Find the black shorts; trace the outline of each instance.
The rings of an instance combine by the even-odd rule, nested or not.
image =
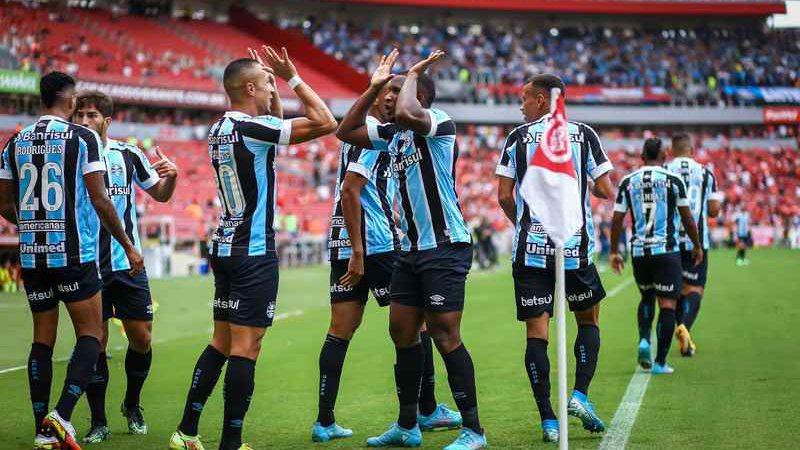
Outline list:
[[[682,271],[684,283],[690,285],[704,287],[707,279],[708,257],[708,251],[704,249],[703,256],[703,260],[699,265],[695,266],[693,261],[692,252],[685,250],[681,252]]]
[[[466,278],[472,263],[472,244],[458,243],[456,244],[445,244],[433,249],[411,252],[401,252],[396,262],[391,281],[391,302],[436,312],[463,311]]]
[[[643,294],[648,293],[653,293],[657,296],[661,297],[678,299],[681,295],[683,279],[682,273],[681,256],[679,252],[673,252],[664,254],[636,257],[632,258],[633,271],[635,280],[640,290]]]
[[[397,255],[394,251],[367,256],[364,262],[364,275],[356,287],[345,287],[339,283],[339,279],[346,274],[348,269],[349,259],[331,261],[330,280],[330,293],[331,303],[351,301],[367,302],[370,289],[380,307],[386,306],[390,303],[389,298],[391,279]]]
[[[213,303],[213,315],[215,321],[223,321],[238,325],[263,328],[271,326],[274,319],[279,278],[278,269],[278,261],[275,254],[260,256],[236,256],[228,257],[210,256],[210,262],[215,280],[215,291]]]
[[[101,290],[102,284],[98,272],[96,262],[89,262],[61,268],[54,268],[22,269],[22,276],[31,312],[43,312],[57,307],[60,300],[66,303],[88,299]]]
[[[546,312],[553,318],[554,308],[555,272],[553,268],[537,268],[514,264],[512,271],[514,282],[517,315],[517,319],[521,321],[540,316]],[[593,264],[586,267],[565,271],[565,290],[569,311],[583,311],[591,308],[605,298],[606,294],[595,266]]]
[[[742,243],[745,247],[749,248],[753,246],[753,242],[752,233],[749,232],[745,235],[737,235],[737,243]]]
[[[126,270],[103,273],[102,279],[103,321],[113,318],[148,321],[153,321],[153,309],[147,274],[143,271],[134,277]]]

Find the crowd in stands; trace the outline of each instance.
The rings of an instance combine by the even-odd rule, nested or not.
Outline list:
[[[406,69],[417,59],[438,48],[445,49],[450,57],[436,68],[438,78],[459,81],[466,87],[463,100],[503,102],[516,100],[517,87],[530,74],[547,72],[559,74],[569,85],[599,85],[611,87],[657,87],[666,89],[675,101],[703,104],[720,104],[733,101],[721,90],[725,86],[800,86],[800,30],[763,30],[755,28],[695,28],[652,30],[593,26],[552,28],[521,22],[508,26],[468,24],[423,24],[373,23],[338,21],[332,18],[310,17],[297,23],[314,44],[329,54],[346,61],[361,71],[371,74],[381,56],[395,47],[400,49],[399,70]]]

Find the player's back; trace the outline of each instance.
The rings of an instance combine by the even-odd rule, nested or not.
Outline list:
[[[714,175],[708,168],[689,157],[676,157],[664,166],[667,170],[681,177],[687,189],[687,194],[693,218],[698,228],[699,235],[705,249],[709,248],[710,240],[707,222],[708,214],[708,201],[714,198],[716,191],[716,181]],[[691,250],[693,246],[685,231],[681,225],[680,233],[681,247],[686,250]]]
[[[54,116],[42,116],[34,123],[23,129],[11,138],[3,152],[3,176],[16,182],[20,258],[22,267],[28,269],[57,268],[96,261],[99,220],[90,200],[83,178],[86,173],[106,170],[101,155],[100,140],[96,133],[89,129]]]
[[[747,237],[750,233],[750,215],[748,211],[740,211],[734,216],[734,220],[736,228],[736,232],[738,237]]]
[[[331,260],[348,259],[352,253],[349,235],[345,224],[342,203],[342,187],[347,171],[354,172],[364,177],[367,181],[360,193],[360,201],[362,209],[361,226],[366,256],[395,250],[400,247],[392,211],[392,207],[397,189],[397,182],[391,171],[392,155],[387,152],[360,148],[346,143],[342,143],[332,216],[328,242],[329,256]],[[378,121],[370,116],[367,120]]]
[[[678,176],[659,166],[645,166],[624,177],[620,184],[616,211],[630,210],[632,225],[631,245],[633,257],[655,255],[678,251],[680,220],[678,206],[688,206],[685,184]],[[624,205],[623,209],[618,207]]]
[[[211,126],[208,138],[208,147],[222,209],[219,225],[212,238],[211,254],[218,256],[256,256],[275,252],[273,223],[276,197],[276,183],[274,165],[277,145],[288,143],[291,128],[289,122],[273,116],[253,116],[237,111],[229,111]]]

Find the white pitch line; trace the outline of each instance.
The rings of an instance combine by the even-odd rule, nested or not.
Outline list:
[[[275,321],[282,320],[292,317],[300,316],[304,314],[304,310],[295,310],[289,312],[276,314],[274,319]],[[166,339],[157,339],[153,340],[153,344],[159,344],[185,338],[200,335],[198,334],[188,334]],[[27,369],[27,365],[23,365],[19,366],[16,366],[4,369],[0,369],[0,375],[17,371]],[[63,362],[68,361],[70,357],[63,357],[54,359],[54,362]],[[113,346],[112,350],[118,351],[127,348],[127,347],[123,345]]]
[[[629,383],[623,398],[614,415],[609,428],[599,446],[597,450],[624,450],[628,440],[646,391],[651,376],[650,372],[637,368]]]
[[[630,277],[625,279],[621,282],[615,286],[607,293],[606,297],[613,297],[633,283],[634,279]]]

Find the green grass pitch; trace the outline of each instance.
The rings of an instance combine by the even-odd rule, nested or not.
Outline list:
[[[750,252],[751,266],[736,268],[732,251],[711,252],[709,284],[695,331],[698,353],[693,359],[681,359],[674,344],[670,359],[677,372],[671,377],[652,378],[630,438],[627,448],[744,449],[756,448],[787,449],[800,447],[792,429],[800,420],[800,410],[792,403],[800,400],[800,359],[797,347],[800,318],[800,251],[761,249]],[[363,324],[349,349],[337,409],[338,422],[356,431],[353,439],[324,444],[310,443],[310,426],[316,414],[317,358],[328,323],[327,271],[326,267],[282,270],[278,312],[288,315],[268,331],[257,368],[256,390],[245,427],[245,439],[259,449],[363,448],[365,438],[383,431],[396,417],[396,403],[392,372],[394,353],[387,332],[387,312],[371,302]],[[130,436],[118,411],[124,388],[124,338],[112,327],[108,412],[112,434],[110,442],[85,448],[163,450],[179,419],[193,364],[209,338],[211,278],[179,278],[151,283],[158,304],[154,334],[154,363],[142,397],[150,432],[146,437]],[[492,449],[542,448],[538,420],[522,361],[525,344],[523,326],[515,320],[510,271],[507,264],[492,273],[472,272],[468,284],[463,336],[475,362],[481,416]],[[624,282],[616,295],[603,302],[601,313],[602,345],[599,366],[589,394],[602,418],[609,424],[635,368],[637,290],[628,273],[621,277],[606,271],[602,274],[607,291]],[[0,449],[29,449],[32,442],[32,422],[25,369],[0,374]],[[30,318],[23,295],[0,294],[0,370],[25,365],[30,343]],[[208,403],[199,429],[208,450],[218,445],[222,407],[221,381]],[[572,449],[597,448],[602,436],[585,433],[574,418],[569,425]],[[75,341],[63,308],[62,327],[55,357],[64,359]],[[440,448],[454,438],[455,431],[425,434],[424,448]],[[453,406],[441,361],[437,356],[438,399]],[[88,425],[88,409],[83,399],[72,419],[82,437]],[[61,388],[65,362],[55,363],[52,407]],[[569,366],[573,366],[574,321],[570,318]],[[551,360],[555,369],[554,344],[551,340]],[[556,399],[555,376],[552,372],[554,403]]]

